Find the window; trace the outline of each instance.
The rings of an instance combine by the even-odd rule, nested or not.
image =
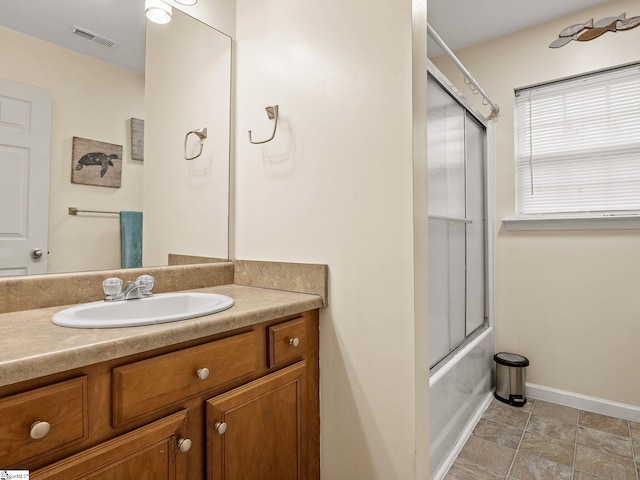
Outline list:
[[[518,217],[607,217],[619,215],[640,215],[640,63],[592,73],[555,82],[516,90],[516,175],[517,179],[516,210]]]

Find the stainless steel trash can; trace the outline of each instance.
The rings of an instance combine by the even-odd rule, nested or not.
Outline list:
[[[529,364],[529,360],[525,356],[505,352],[501,352],[494,355],[494,360],[496,363],[496,383],[495,398],[501,401],[517,407],[522,407],[526,402],[525,390],[526,378],[526,368]]]

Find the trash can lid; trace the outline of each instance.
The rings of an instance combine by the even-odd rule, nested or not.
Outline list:
[[[529,365],[529,360],[525,357],[521,355],[510,353],[505,352],[501,352],[494,355],[494,359],[498,364],[514,367],[525,367]]]

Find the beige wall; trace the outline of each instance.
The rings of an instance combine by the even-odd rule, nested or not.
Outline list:
[[[49,272],[120,268],[120,241],[118,216],[90,217],[68,216],[68,207],[73,206],[83,209],[118,211],[123,210],[142,210],[142,162],[131,161],[128,121],[131,117],[142,118],[144,102],[144,79],[142,75],[4,28],[0,26],[0,77],[50,90],[53,97],[50,195],[49,212]],[[123,145],[122,185],[120,189],[71,184],[71,164],[72,140],[74,136]]]
[[[506,232],[500,220],[514,217],[513,88],[640,60],[640,29],[607,34],[590,42],[573,42],[559,49],[547,48],[561,30],[570,25],[617,15],[626,11],[628,17],[640,15],[638,1],[619,1],[456,52],[458,56],[501,108],[501,116],[495,125],[495,203],[496,231],[495,301],[496,349],[524,354],[531,362],[526,378],[531,383],[640,407],[640,384],[635,373],[640,360],[637,342],[640,337],[640,306],[638,294],[640,263],[640,232],[633,230],[526,232]],[[436,62],[452,81],[488,115],[488,109],[463,85],[461,74],[444,58]]]
[[[430,452],[430,428],[429,407],[431,399],[429,389],[429,350],[428,346],[429,332],[428,312],[429,308],[428,237],[428,193],[426,187],[428,179],[427,156],[427,92],[425,86],[427,82],[427,0],[412,0],[412,114],[413,130],[412,134],[413,192],[413,261],[414,317],[415,391],[415,425],[416,479],[427,479],[432,467],[428,452]]]
[[[321,311],[321,409],[322,477],[331,480],[383,480],[416,478],[416,429],[426,431],[426,422],[416,423],[413,297],[411,2],[383,2],[331,0],[313,3],[287,0],[237,0],[237,33],[236,258],[321,263],[329,264],[329,307]],[[247,130],[257,138],[269,136],[272,125],[265,116],[265,106],[279,104],[280,120],[275,140],[262,146],[248,144]],[[422,461],[429,454],[426,448],[418,453]],[[417,408],[428,411],[423,402]]]

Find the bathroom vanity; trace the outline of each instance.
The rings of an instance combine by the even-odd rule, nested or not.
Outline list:
[[[319,479],[319,417],[318,308],[324,305],[321,296],[231,284],[193,290],[233,296],[236,304],[228,310],[204,317],[158,325],[110,329],[73,329],[52,325],[49,318],[63,307],[52,307],[0,314],[0,337],[4,346],[0,359],[0,469],[30,469],[31,479],[210,479],[247,479],[258,480]]]

